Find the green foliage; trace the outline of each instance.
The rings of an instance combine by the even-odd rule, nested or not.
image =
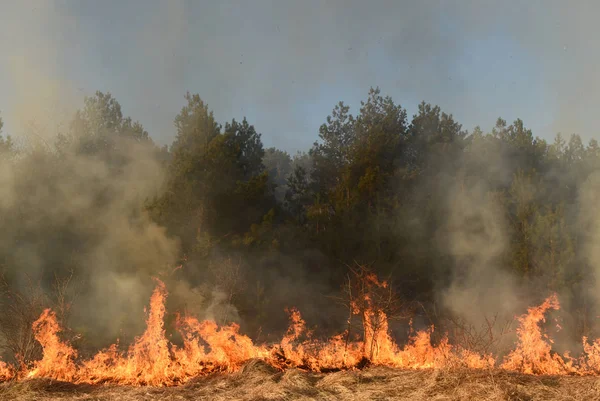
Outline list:
[[[567,224],[564,212],[564,206],[561,205],[556,207],[546,206],[544,211],[537,211],[534,219],[532,228],[533,262],[533,271],[535,275],[543,277],[550,290],[559,291],[564,288],[568,288],[572,286],[577,278],[570,270],[573,266],[575,259],[575,250],[573,237],[570,228]]]
[[[532,243],[534,224],[534,220],[538,212],[535,200],[536,194],[536,187],[533,181],[535,172],[529,174],[519,171],[514,177],[512,185],[509,191],[510,196],[509,207],[513,232],[513,267],[520,275],[527,276],[533,274],[533,256]]]
[[[153,147],[153,156],[164,168],[166,179],[159,195],[145,201],[143,206],[155,223],[166,228],[170,237],[179,240],[181,260],[188,260],[192,276],[206,271],[217,255],[239,255],[258,264],[270,257],[301,259],[299,267],[337,287],[348,273],[347,266],[357,262],[371,264],[379,274],[394,273],[401,296],[423,302],[433,302],[435,292],[448,286],[472,259],[478,261],[471,249],[457,256],[446,245],[462,232],[485,236],[485,222],[502,219],[500,252],[492,260],[523,283],[533,283],[547,290],[568,292],[582,283],[590,266],[582,266],[583,245],[574,222],[579,218],[578,194],[588,177],[600,169],[600,145],[593,139],[586,146],[578,134],[566,138],[559,134],[550,144],[534,135],[519,118],[510,125],[500,117],[489,133],[477,127],[470,133],[438,106],[422,102],[411,119],[404,108],[372,87],[355,116],[344,102],[337,103],[318,132],[318,139],[308,151],[293,156],[276,148],[264,149],[260,133],[245,119],[219,124],[206,103],[196,94],[186,94],[184,106],[174,120],[177,135],[169,147],[157,148],[141,124],[122,115],[121,106],[111,95],[99,92],[84,101],[84,106],[75,116],[69,131],[55,139],[53,152],[36,154],[32,169],[37,177],[46,175],[49,183],[60,174],[74,174],[61,167],[60,160],[72,152],[105,161],[116,177],[127,165],[124,148],[133,144]],[[499,211],[483,223],[465,212],[467,229],[461,226],[450,233],[443,231],[459,207],[451,202],[453,193],[467,194],[476,189],[480,198],[459,208],[478,211],[498,205]],[[263,278],[258,275],[248,281],[257,285],[245,294],[249,304],[245,309],[266,319],[270,294],[263,284],[266,276],[277,274],[271,262]],[[16,155],[16,148],[10,136],[0,138],[0,158]],[[71,246],[84,247],[83,235],[64,230],[60,233]],[[3,216],[5,222],[15,222],[19,217],[37,210],[33,204],[24,203],[14,216]],[[51,236],[51,229],[46,232],[22,232],[24,240],[37,236]],[[36,192],[35,183],[24,179],[19,190]],[[302,258],[309,251],[319,255],[319,262],[307,262]],[[99,200],[113,195],[95,187]],[[577,294],[579,304],[584,304],[586,295]]]
[[[165,194],[147,206],[156,220],[169,228],[172,234],[179,238],[185,253],[197,253],[208,258],[213,247],[254,243],[249,240],[245,242],[241,240],[275,205],[273,186],[263,164],[264,151],[260,135],[244,118],[241,123],[234,120],[226,124],[223,131],[206,104],[196,95],[186,94],[187,103],[176,118],[177,136],[171,148],[169,166],[169,177]]]
[[[114,99],[110,93],[103,93],[98,91],[93,97],[86,97],[84,101],[84,107],[76,113],[71,125],[71,138],[62,137],[61,142],[70,139],[74,141],[78,152],[84,154],[99,155],[110,157],[114,155],[114,150],[117,145],[117,140],[125,139],[137,142],[152,141],[140,122],[135,122],[129,117],[124,118],[121,109],[121,105]]]

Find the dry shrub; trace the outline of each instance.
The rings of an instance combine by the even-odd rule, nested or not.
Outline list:
[[[14,358],[14,362],[21,365],[27,365],[31,362],[40,359],[42,355],[42,348],[35,339],[32,327],[33,322],[38,319],[44,309],[51,308],[55,311],[59,321],[65,322],[68,318],[75,293],[71,284],[73,277],[72,271],[68,276],[61,278],[56,276],[51,290],[48,294],[39,281],[35,281],[27,275],[24,288],[20,290],[10,283],[5,274],[0,273],[0,335],[2,342],[0,342],[0,354],[4,354],[9,358]]]
[[[214,282],[217,283],[217,287],[222,293],[224,297],[223,302],[227,305],[234,305],[237,297],[244,289],[244,279],[241,266],[241,259],[235,260],[230,257],[216,260],[209,263],[209,270],[214,279]],[[214,316],[215,320],[221,325],[229,323],[227,314],[222,312],[218,316]]]
[[[498,319],[498,314],[491,316],[483,316],[482,320],[477,324],[472,322],[449,311],[439,312],[434,303],[431,308],[427,308],[423,305],[419,303],[419,309],[423,311],[425,316],[432,326],[436,326],[436,331],[432,337],[436,341],[446,337],[455,348],[481,355],[489,355],[500,356],[509,351],[514,344],[514,329],[516,322],[516,317],[504,320]]]
[[[462,318],[449,315],[442,320],[442,326],[452,344],[456,347],[482,355],[487,355],[491,354],[496,355],[500,354],[503,343],[509,334],[513,333],[514,318],[499,323],[497,314],[490,318],[485,316],[482,323],[479,326],[469,322]]]
[[[346,338],[346,345],[348,345],[351,335],[361,329],[364,341],[368,349],[365,349],[365,356],[372,360],[378,346],[377,341],[381,333],[388,330],[388,323],[395,320],[408,319],[411,315],[408,304],[402,301],[390,284],[390,280],[379,280],[377,276],[369,266],[356,264],[356,267],[348,266],[349,270],[343,289],[343,296],[336,298],[348,311]],[[355,316],[359,316],[361,321],[357,325],[355,321]]]

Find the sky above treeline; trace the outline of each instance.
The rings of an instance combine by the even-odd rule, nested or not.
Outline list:
[[[307,150],[317,138],[319,128],[338,101],[343,100],[356,112],[371,86],[378,86],[412,114],[421,100],[442,106],[469,130],[478,125],[488,132],[499,116],[510,122],[521,117],[536,135],[552,141],[556,133],[579,133],[586,142],[597,134],[596,114],[600,106],[600,50],[598,18],[600,2],[579,0],[574,2],[548,0],[496,1],[478,0],[364,1],[344,0],[162,1],[158,0],[0,1],[0,115],[5,121],[4,134],[21,135],[34,127],[39,135],[49,135],[60,129],[66,115],[97,90],[111,93],[122,105],[124,114],[142,122],[157,143],[170,144],[175,134],[173,119],[184,104],[185,91],[200,94],[221,122],[246,116],[262,135],[265,146],[274,146],[292,152]]]

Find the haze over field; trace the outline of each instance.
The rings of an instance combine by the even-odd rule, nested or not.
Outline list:
[[[387,2],[315,1],[302,2],[60,1],[1,3],[0,16],[0,381],[50,378],[76,384],[179,385],[211,373],[258,369],[276,383],[279,372],[297,369],[320,373],[364,368],[371,364],[402,369],[444,369],[476,376],[483,370],[499,372],[509,384],[508,372],[539,375],[600,375],[600,209],[600,152],[595,116],[600,100],[596,72],[600,64],[594,19],[600,10],[597,3],[456,1]],[[491,384],[499,400],[512,394],[510,387],[499,386]],[[305,374],[300,380],[315,379],[301,391],[316,392],[317,376]]]

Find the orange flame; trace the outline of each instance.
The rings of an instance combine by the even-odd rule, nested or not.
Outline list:
[[[177,347],[167,339],[164,327],[166,288],[162,281],[156,279],[157,285],[151,297],[145,332],[135,340],[126,352],[120,352],[116,343],[86,361],[76,362],[77,351],[59,337],[61,330],[54,312],[48,309],[33,324],[34,336],[43,348],[43,358],[34,363],[30,370],[17,372],[11,365],[0,362],[0,382],[16,377],[21,378],[43,377],[79,383],[110,383],[134,385],[168,386],[183,383],[194,377],[217,371],[233,372],[239,370],[248,359],[259,358],[281,369],[293,367],[316,371],[356,368],[365,361],[375,364],[407,369],[423,369],[461,366],[476,369],[494,368],[496,361],[492,355],[481,355],[472,351],[452,346],[446,335],[434,346],[431,339],[434,328],[412,333],[407,346],[401,347],[390,336],[386,314],[370,305],[367,293],[364,300],[367,307],[363,312],[363,340],[350,341],[348,331],[324,341],[315,340],[297,309],[289,309],[290,323],[287,333],[277,345],[255,345],[250,338],[240,333],[238,324],[219,327],[213,320],[199,321],[192,316],[177,317],[177,328],[183,337],[183,346]],[[600,374],[600,339],[590,343],[583,337],[584,354],[577,360],[565,355],[561,357],[552,351],[552,340],[542,333],[540,323],[545,321],[545,313],[550,309],[559,310],[557,295],[551,295],[540,306],[528,308],[528,313],[519,317],[518,340],[516,347],[499,366],[503,369],[530,374]],[[369,283],[379,286],[388,285],[368,275]],[[356,305],[352,305],[355,314],[360,313]]]
[[[77,356],[77,352],[67,344],[62,342],[59,338],[58,334],[61,330],[56,318],[56,314],[49,309],[45,309],[41,315],[33,324],[33,329],[36,340],[42,345],[43,351],[43,355],[42,360],[35,362],[34,369],[29,372],[27,377],[46,377],[58,380],[67,381],[72,381],[76,375],[77,371],[74,360]]]
[[[14,371],[11,366],[2,361],[0,361],[0,382],[9,380],[13,378],[14,376]]]
[[[139,337],[129,349],[126,355],[121,355],[117,350],[118,346],[114,344],[106,350],[100,352],[91,360],[83,364],[78,376],[78,381],[95,383],[108,381],[123,384],[148,385],[162,385],[175,383],[175,371],[170,353],[170,344],[166,337],[164,328],[165,302],[167,293],[164,283],[157,279],[157,286],[151,297],[146,331]]]
[[[590,374],[600,374],[600,339],[596,339],[592,344],[589,344],[587,337],[583,337],[584,356],[581,359],[581,364],[585,373]]]
[[[501,367],[508,370],[513,370],[529,374],[562,374],[575,372],[571,359],[566,354],[564,358],[551,351],[552,340],[542,333],[538,323],[545,321],[545,313],[550,309],[558,310],[560,307],[556,294],[549,296],[540,306],[528,308],[528,313],[519,318],[520,325],[517,330],[518,340],[517,348],[508,355]]]

